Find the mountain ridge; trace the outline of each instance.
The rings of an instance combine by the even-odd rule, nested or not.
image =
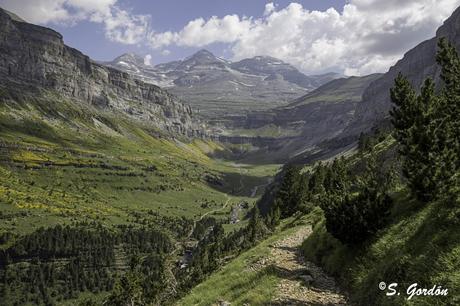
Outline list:
[[[392,107],[390,99],[390,88],[393,86],[395,77],[401,72],[407,78],[418,92],[424,80],[428,77],[432,78],[439,87],[440,81],[440,69],[437,65],[436,60],[437,42],[442,37],[446,37],[458,50],[460,47],[460,8],[457,8],[452,14],[437,30],[435,37],[424,41],[420,43],[405,53],[403,57],[394,65],[380,78],[370,84],[363,94],[363,103],[358,107],[354,121],[346,131],[344,136],[357,135],[364,130],[368,130],[372,127],[372,123],[388,119],[389,111]]]
[[[147,82],[156,84],[179,96],[202,114],[205,118],[214,118],[235,113],[241,114],[247,111],[265,109],[287,104],[291,100],[299,97],[325,83],[340,76],[335,73],[328,73],[321,75],[307,76],[291,65],[273,57],[265,56],[258,56],[234,62],[218,57],[206,49],[202,49],[182,60],[159,64],[154,66],[146,66],[140,60],[127,63],[119,60],[123,55],[109,62],[103,62],[103,64],[130,73],[135,77]]]
[[[167,132],[177,133],[185,135],[200,135],[199,129],[192,119],[192,111],[190,107],[181,103],[175,96],[154,85],[145,83],[132,77],[128,73],[98,64],[79,51],[64,44],[62,35],[54,30],[13,19],[7,12],[0,9],[0,26],[3,30],[0,34],[3,41],[2,50],[0,57],[0,78],[4,84],[16,84],[15,86],[30,86],[51,89],[65,96],[90,105],[105,111],[114,110],[134,119],[139,120],[157,127]]]

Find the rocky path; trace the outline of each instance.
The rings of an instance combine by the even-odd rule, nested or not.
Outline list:
[[[341,294],[333,278],[329,277],[321,268],[310,262],[304,260],[300,252],[300,246],[303,241],[312,231],[310,226],[305,226],[289,236],[271,245],[271,257],[268,264],[274,268],[277,275],[282,279],[277,288],[276,298],[270,305],[347,305],[345,296]]]

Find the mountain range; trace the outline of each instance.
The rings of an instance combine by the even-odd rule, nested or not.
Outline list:
[[[236,62],[232,62],[218,57],[206,50],[201,50],[191,56],[182,60],[151,66],[144,63],[143,57],[130,53],[124,54],[109,62],[104,62],[103,64],[129,73],[142,81],[163,87],[189,104],[205,118],[219,118],[223,115],[243,114],[252,110],[268,109],[286,104],[290,101],[303,95],[329,81],[341,76],[336,73],[328,73],[321,75],[307,76],[291,65],[273,57],[265,56],[258,56]]]
[[[403,58],[384,75],[344,78],[335,73],[316,76],[307,76],[291,65],[272,57],[260,56],[235,62],[216,57],[210,51],[202,50],[183,60],[151,66],[145,65],[142,57],[134,54],[125,54],[108,63],[97,63],[77,50],[64,45],[60,34],[50,29],[26,23],[2,10],[1,21],[3,30],[1,34],[5,42],[0,65],[1,77],[5,84],[13,84],[54,90],[78,102],[82,102],[100,111],[115,111],[142,122],[167,131],[176,131],[188,135],[201,135],[203,123],[197,117],[205,118],[208,131],[225,143],[249,143],[256,146],[260,153],[283,160],[324,150],[323,142],[333,143],[333,148],[353,145],[361,132],[368,130],[387,117],[390,107],[389,90],[397,73],[402,71],[418,88],[425,77],[430,76],[438,81],[439,75],[434,59],[437,38],[444,36],[455,42],[459,42],[456,24],[460,14],[458,9],[437,32],[436,37],[420,44],[405,54]],[[164,86],[165,90],[152,83]]]
[[[276,145],[271,141],[262,142],[258,139],[258,144],[262,143],[263,151],[272,156],[288,157],[299,162],[307,162],[313,159],[319,159],[339,153],[354,147],[362,133],[367,133],[377,126],[390,126],[389,112],[393,106],[390,97],[390,90],[394,85],[394,80],[399,73],[406,77],[418,92],[425,79],[432,78],[439,88],[441,84],[440,75],[440,69],[436,62],[437,44],[440,38],[445,37],[458,49],[460,49],[460,8],[457,8],[449,18],[437,29],[435,37],[422,42],[404,54],[404,56],[384,74],[375,74],[369,76],[335,80],[328,83],[303,97],[293,101],[286,106],[267,111],[249,113],[241,122],[246,126],[256,127],[274,125],[277,131],[279,126],[284,126],[277,118],[282,118],[291,125],[297,125],[297,129],[302,129],[302,137],[298,134],[294,137],[288,137],[282,140],[275,141]],[[333,112],[330,107],[336,107]],[[257,155],[256,159],[261,157]]]
[[[220,135],[219,139],[223,142],[229,142],[234,144],[243,143],[251,143],[255,148],[243,154],[245,162],[285,162],[304,155],[330,154],[329,150],[320,149],[319,145],[323,142],[340,137],[348,126],[353,122],[357,108],[361,105],[363,92],[373,82],[380,78],[383,74],[373,74],[368,76],[358,77],[340,78],[323,85],[309,93],[292,101],[287,105],[265,110],[250,112],[243,116],[234,117],[232,121],[233,127],[229,129],[217,129],[216,133]],[[354,139],[343,142],[338,149],[343,150],[354,143]],[[332,151],[336,152],[337,147]]]
[[[458,122],[458,117],[426,115],[412,107],[405,115],[416,119],[412,142],[414,148],[430,147],[412,159],[420,169],[443,181],[438,187],[446,194],[430,202],[415,198],[404,164],[405,158],[389,122],[390,91],[397,73],[403,73],[418,90],[426,76],[434,79],[438,89],[442,86],[435,58],[438,38],[445,37],[460,48],[460,8],[438,30],[435,37],[413,48],[385,74],[345,77],[335,73],[311,76],[278,59],[262,55],[232,63],[203,49],[186,59],[152,66],[145,64],[142,55],[124,54],[109,62],[98,62],[64,43],[62,35],[51,29],[27,23],[19,17],[0,8],[0,305],[172,305],[238,305],[347,304],[376,305],[417,303],[428,296],[390,300],[376,283],[394,276],[401,284],[416,280],[422,284],[438,283],[449,288],[449,295],[426,301],[425,305],[455,305],[458,300],[459,201],[458,144],[455,125],[440,131],[433,118]],[[420,140],[432,139],[448,148],[450,142],[442,140],[444,131],[452,140],[454,150],[438,151],[439,147]],[[442,171],[426,172],[430,161]],[[333,275],[340,283],[345,292],[338,292]],[[426,122],[436,129],[426,129],[417,123]],[[416,175],[424,185],[428,175]],[[438,111],[448,104],[437,103]],[[433,266],[433,257],[441,263]]]

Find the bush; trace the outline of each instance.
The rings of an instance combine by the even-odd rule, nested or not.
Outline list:
[[[325,214],[326,222],[326,228],[332,235],[343,243],[348,244],[360,244],[384,226],[392,204],[392,199],[386,193],[382,193],[369,190],[365,191],[356,195],[347,195],[343,198],[335,196],[330,196],[322,206]]]

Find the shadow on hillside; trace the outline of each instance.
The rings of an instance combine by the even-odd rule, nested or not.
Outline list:
[[[248,175],[244,173],[233,173],[225,172],[221,173],[219,177],[208,176],[204,178],[208,186],[214,189],[227,194],[235,196],[240,196],[253,197],[261,193],[271,177],[269,176],[260,177],[256,176]],[[254,194],[254,191],[257,186],[256,194]]]
[[[271,151],[264,148],[260,148],[250,151],[246,151],[242,152],[237,150],[233,151],[230,150],[216,151],[212,153],[208,153],[207,156],[213,159],[222,159],[238,163],[248,164],[260,166],[274,164],[282,164],[287,163],[288,159],[285,155],[281,155],[276,151]]]

